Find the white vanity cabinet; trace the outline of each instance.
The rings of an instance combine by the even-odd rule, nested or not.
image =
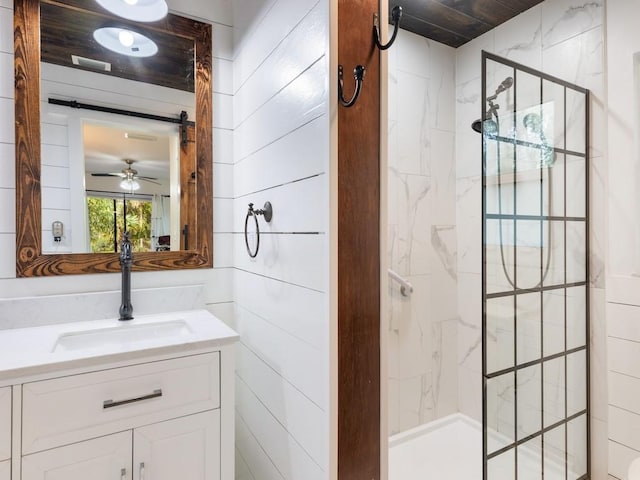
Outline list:
[[[125,325],[113,320],[40,327],[0,332],[0,350],[15,348],[4,364],[0,361],[0,480],[234,480],[234,344],[238,338],[236,333],[206,311],[190,311],[140,318]],[[179,318],[184,333],[167,335],[161,327]],[[145,335],[134,336],[144,329]],[[32,342],[30,350],[24,346]]]
[[[233,439],[233,433],[222,432],[221,415],[232,415],[232,402],[223,403],[233,385],[221,385],[221,352],[205,353],[23,383],[15,388],[21,388],[21,476],[14,476],[13,480],[158,480],[232,480],[221,473],[231,471],[229,465],[222,466],[221,457],[222,443]],[[3,477],[0,464],[0,480],[11,480],[8,475]],[[223,446],[226,450],[234,448],[232,444]]]

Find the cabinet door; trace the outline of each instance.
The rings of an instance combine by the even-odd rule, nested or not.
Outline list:
[[[132,450],[132,442],[131,431],[127,431],[33,454],[24,456],[22,460],[22,480],[131,480]]]
[[[12,387],[0,388],[0,461],[9,459],[11,456],[11,431],[12,419],[11,421],[12,413]]]
[[[220,480],[220,410],[214,410],[134,429],[134,480],[174,480],[178,479],[199,480]]]

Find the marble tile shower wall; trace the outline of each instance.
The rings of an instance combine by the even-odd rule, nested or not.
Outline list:
[[[389,282],[389,312],[386,318],[389,330],[389,430],[391,434],[399,433],[457,411],[457,372],[456,351],[457,297],[454,142],[454,80],[455,50],[402,30],[396,44],[389,52],[389,230],[389,266],[413,284],[415,291],[410,298],[402,296],[396,283]]]
[[[213,24],[214,66],[214,218],[214,270],[133,273],[133,300],[136,313],[148,313],[179,308],[208,308],[221,316],[229,311],[233,296],[232,267],[233,259],[233,246],[230,223],[233,204],[229,194],[224,191],[233,182],[231,169],[233,146],[229,133],[233,127],[231,107],[232,103],[232,14],[230,0],[217,0],[213,3],[202,0],[168,1],[170,9],[179,14],[202,19]],[[119,275],[87,275],[46,278],[15,279],[15,189],[13,53],[13,1],[0,0],[0,134],[0,253],[0,328],[8,328],[78,319],[114,317],[117,313],[117,296],[120,286]]]
[[[329,477],[329,312],[328,307],[329,123],[328,2],[321,0],[235,0],[234,5],[234,120],[233,191],[233,218],[228,227],[234,241],[234,325],[242,338],[237,353],[236,386],[236,448],[237,478],[243,480],[324,479]],[[274,211],[273,221],[268,224],[260,218],[260,250],[257,258],[251,259],[246,251],[243,234],[245,217],[249,201],[261,208],[265,201],[271,201]]]
[[[459,303],[458,346],[459,407],[461,412],[481,421],[482,412],[481,361],[481,270],[482,266],[481,211],[481,137],[469,127],[481,115],[481,51],[485,50],[553,75],[591,90],[590,207],[591,228],[589,234],[591,256],[589,285],[591,298],[592,346],[592,427],[593,437],[592,454],[595,479],[606,479],[606,445],[607,437],[605,333],[604,326],[604,256],[606,224],[605,212],[607,175],[606,160],[606,96],[604,76],[604,0],[547,0],[499,27],[458,49],[456,64],[456,133],[458,292]]]

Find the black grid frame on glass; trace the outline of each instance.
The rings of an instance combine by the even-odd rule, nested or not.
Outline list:
[[[483,480],[539,479],[577,480],[590,479],[590,436],[589,248],[589,90],[484,51],[482,55],[482,288]]]

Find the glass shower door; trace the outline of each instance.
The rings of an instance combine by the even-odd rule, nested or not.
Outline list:
[[[588,309],[588,91],[529,68],[483,52],[483,114],[481,122],[483,162],[483,479],[488,480],[574,480],[589,478],[589,409],[588,388],[589,374]]]

